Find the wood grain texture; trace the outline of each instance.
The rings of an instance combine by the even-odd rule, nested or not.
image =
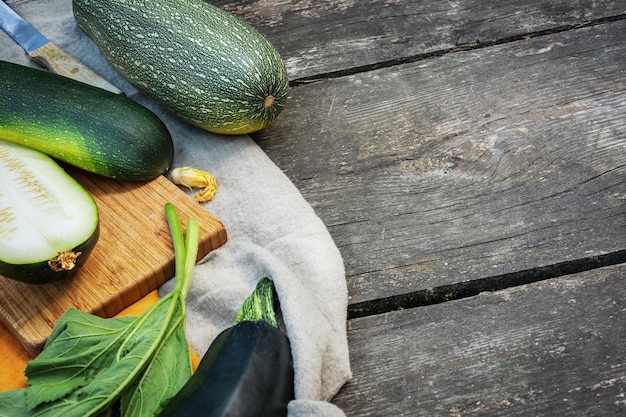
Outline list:
[[[100,222],[100,238],[86,263],[71,279],[43,285],[31,285],[0,277],[0,319],[32,355],[39,352],[59,317],[71,307],[104,317],[112,317],[174,276],[174,254],[171,236],[164,212],[164,204],[169,201],[175,206],[183,223],[191,217],[197,218],[200,226],[200,238],[198,259],[225,243],[228,236],[221,222],[163,176],[148,182],[128,182],[112,180],[72,169],[67,170],[92,194],[99,208]]]
[[[253,137],[302,192],[330,230],[345,260],[351,302],[358,302],[574,260],[586,259],[624,249],[626,240],[626,22],[622,21],[491,47],[294,87],[288,105],[273,125]]]
[[[33,61],[57,74],[94,86],[107,90],[116,94],[120,94],[123,92],[72,56],[53,42],[50,42],[32,52],[30,56]]]
[[[626,389],[626,328],[623,324],[626,319],[626,264],[606,268],[438,305],[400,311],[349,321],[348,337],[352,360],[353,378],[333,400],[350,417],[411,416],[479,417],[576,416],[619,416],[626,411],[624,393]]]
[[[568,0],[556,2],[548,0],[526,2],[511,0],[488,2],[480,0],[424,1],[373,0],[327,1],[286,0],[278,1],[259,0],[255,1],[215,0],[210,3],[225,9],[246,20],[271,40],[285,60],[290,78],[312,77],[338,71],[352,71],[356,68],[406,59],[414,56],[484,44],[511,37],[585,23],[625,13],[622,0]]]

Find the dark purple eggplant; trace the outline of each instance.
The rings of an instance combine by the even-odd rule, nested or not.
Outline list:
[[[294,371],[289,339],[277,326],[274,310],[274,289],[271,279],[265,278],[259,282],[253,294],[245,301],[234,325],[218,335],[202,358],[196,371],[174,398],[170,400],[159,416],[165,417],[287,417],[287,405],[294,397]]]

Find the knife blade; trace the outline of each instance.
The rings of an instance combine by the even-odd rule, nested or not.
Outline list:
[[[60,75],[80,81],[119,94],[123,93],[119,89],[96,73],[43,35],[8,6],[4,1],[0,1],[0,27],[12,39],[23,48],[27,55],[35,62],[45,68]]]

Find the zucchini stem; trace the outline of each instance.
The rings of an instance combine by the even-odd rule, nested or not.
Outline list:
[[[258,321],[262,320],[275,327],[278,328],[274,307],[274,300],[275,292],[273,282],[268,276],[259,281],[253,293],[244,301],[235,321],[237,323],[244,321]]]

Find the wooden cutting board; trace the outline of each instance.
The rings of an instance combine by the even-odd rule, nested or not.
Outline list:
[[[68,168],[69,173],[77,179],[93,196],[99,208],[100,220],[100,238],[84,266],[70,279],[54,283],[39,285],[26,284],[0,276],[0,319],[32,355],[39,353],[57,320],[68,308],[72,307],[104,317],[111,317],[153,290],[174,276],[174,254],[172,241],[164,211],[165,202],[171,202],[176,207],[182,223],[192,216],[200,223],[200,239],[198,259],[226,242],[227,236],[223,225],[205,209],[163,176],[148,182],[128,182],[112,180]]]

